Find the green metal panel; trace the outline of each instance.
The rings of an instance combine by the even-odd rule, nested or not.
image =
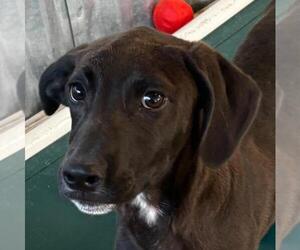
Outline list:
[[[115,225],[116,221],[116,217],[114,213],[105,216],[95,217],[80,214],[75,207],[58,195],[56,176],[58,167],[67,146],[67,136],[65,136],[26,162],[26,250],[48,250],[52,249],[61,250],[92,250],[96,249],[107,250],[113,249],[113,243],[116,229]],[[237,49],[242,42],[249,31],[261,17],[264,9],[271,0],[257,0],[236,16],[219,28],[212,34],[205,38],[204,40],[224,54],[227,58],[232,59]],[[262,243],[261,250],[268,250],[275,249],[275,232],[274,227]]]
[[[245,39],[245,30],[248,34],[249,31],[254,25],[262,16],[266,8],[272,0],[257,0],[251,4],[243,10],[237,15],[236,15],[229,20],[223,25],[207,36],[203,40],[209,44],[213,47],[217,47],[225,42],[225,41],[230,40],[234,34],[242,39],[234,46],[230,46],[233,47],[238,48],[238,45]],[[226,48],[225,51],[220,50],[226,57]],[[243,29],[244,33],[240,33]],[[235,54],[231,54],[231,58],[232,56]]]
[[[24,154],[24,150],[21,150],[1,161],[0,162],[0,249],[7,250],[15,250],[24,249],[25,243],[25,230],[24,226],[25,222],[25,215],[24,211],[25,205],[25,195],[24,191],[25,187]]]
[[[299,250],[299,243],[300,229],[300,225],[299,225],[295,227],[290,234],[286,237],[282,243],[281,250]]]

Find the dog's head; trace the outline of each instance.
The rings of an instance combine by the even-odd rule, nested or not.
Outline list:
[[[40,94],[45,112],[49,115],[53,114],[60,104],[69,106],[72,118],[72,127],[68,151],[63,162],[60,173],[60,187],[63,193],[78,204],[84,212],[99,213],[107,211],[113,206],[108,204],[118,204],[132,200],[137,194],[157,185],[173,170],[174,163],[185,148],[190,148],[194,153],[193,157],[209,167],[219,167],[231,156],[254,119],[260,98],[260,92],[254,81],[212,49],[201,43],[189,43],[147,28],[138,28],[127,32],[75,48],[46,69],[40,80]],[[89,211],[91,204],[106,204],[97,210]]]

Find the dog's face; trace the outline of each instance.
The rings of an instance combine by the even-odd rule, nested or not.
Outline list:
[[[157,186],[173,171],[173,167],[181,152],[187,147],[200,157],[205,164],[211,166],[219,166],[229,158],[253,120],[259,101],[259,91],[252,80],[210,48],[202,44],[194,45],[156,32],[150,29],[140,28],[122,34],[101,40],[88,45],[81,46],[71,51],[48,68],[41,77],[40,86],[40,94],[46,114],[52,114],[61,103],[69,107],[72,118],[72,128],[70,136],[70,144],[59,174],[60,188],[64,195],[73,200],[82,211],[89,213],[105,213],[114,206],[132,200],[140,193]]]

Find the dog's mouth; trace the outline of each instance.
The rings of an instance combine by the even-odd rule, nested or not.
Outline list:
[[[73,200],[72,198],[71,202],[77,207],[80,212],[90,215],[101,215],[106,214],[114,210],[116,206],[115,204],[102,204],[93,202],[85,201]]]
[[[114,210],[116,206],[116,200],[111,197],[110,195],[106,195],[103,197],[96,193],[90,193],[71,191],[67,189],[60,189],[60,194],[68,200],[72,202],[80,212],[90,215],[101,215],[106,214]]]
[[[120,197],[116,196],[114,192],[109,189],[102,189],[101,191],[95,192],[75,191],[70,189],[64,185],[61,185],[59,191],[62,196],[63,197],[72,202],[79,211],[85,214],[92,215],[101,215],[106,214],[115,210],[119,206],[124,203],[128,201],[128,197]]]

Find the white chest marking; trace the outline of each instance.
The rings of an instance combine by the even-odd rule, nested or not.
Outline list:
[[[146,223],[150,226],[154,226],[156,223],[158,218],[162,213],[159,209],[151,205],[147,200],[144,194],[145,193],[139,193],[132,202],[133,205],[139,208],[139,216],[143,219],[144,219]]]

